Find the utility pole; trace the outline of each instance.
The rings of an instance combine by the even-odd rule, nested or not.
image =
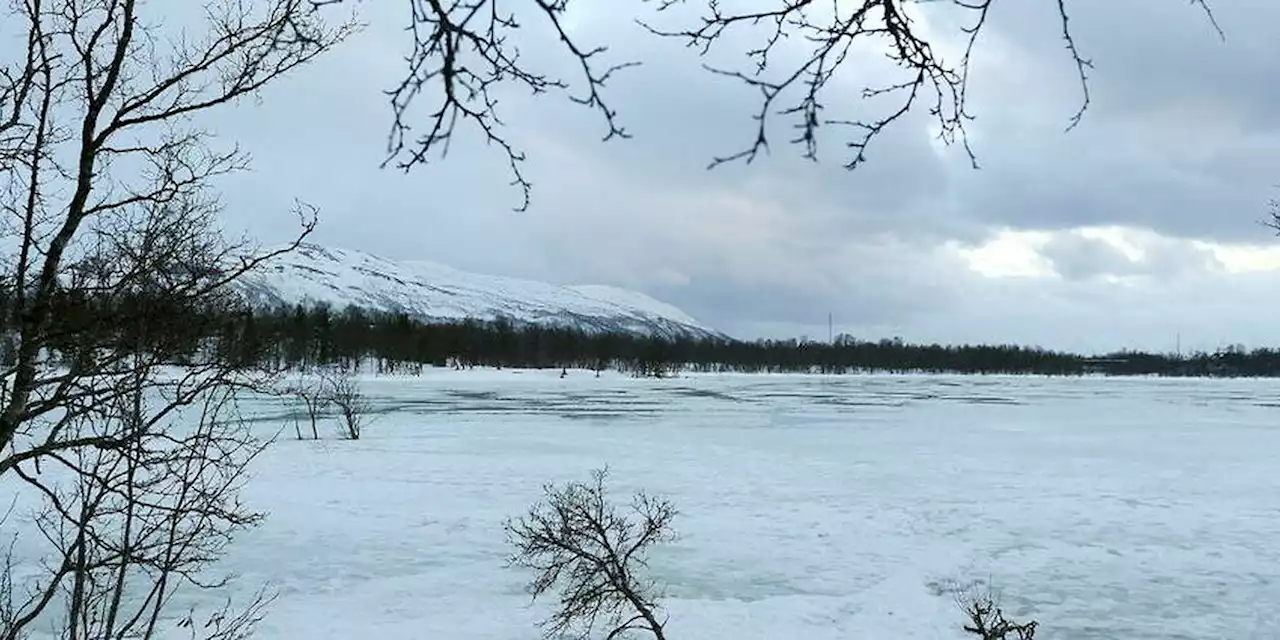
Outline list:
[[[828,342],[830,344],[834,344],[833,323],[833,313],[829,311],[828,318],[829,337]]]

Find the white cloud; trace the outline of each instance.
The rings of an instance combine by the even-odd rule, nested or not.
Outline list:
[[[1048,277],[1056,274],[1052,262],[1040,254],[1040,249],[1052,239],[1052,233],[1037,231],[1025,231],[1002,229],[989,240],[975,246],[968,246],[952,241],[948,246],[964,259],[971,270],[986,277]]]

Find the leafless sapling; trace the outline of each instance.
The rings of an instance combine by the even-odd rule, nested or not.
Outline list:
[[[516,549],[508,561],[511,566],[533,570],[536,574],[527,587],[534,599],[558,591],[558,607],[542,624],[547,638],[565,635],[587,639],[595,629],[604,632],[609,639],[635,631],[646,632],[658,640],[664,640],[665,617],[660,615],[658,600],[661,595],[653,580],[642,575],[648,569],[646,555],[651,546],[675,538],[670,525],[677,512],[670,502],[641,493],[634,495],[627,514],[609,502],[605,484],[608,473],[607,469],[593,471],[590,482],[570,482],[560,487],[544,486],[545,502],[533,506],[527,514],[504,525],[508,541]]]
[[[330,379],[332,375],[327,370],[316,376],[307,376],[295,382],[287,387],[286,392],[301,403],[309,421],[311,437],[314,441],[319,439],[318,430],[318,419],[332,401],[331,394]],[[299,440],[303,439],[303,434],[295,419],[295,430]]]
[[[341,421],[343,437],[350,440],[360,439],[372,407],[368,399],[363,393],[355,376],[345,371],[334,372],[327,376],[325,400],[336,408]]]

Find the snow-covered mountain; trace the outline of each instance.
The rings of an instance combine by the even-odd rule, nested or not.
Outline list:
[[[469,318],[492,320],[500,317],[541,325],[568,326],[591,331],[619,331],[665,336],[724,337],[677,308],[637,292],[602,285],[560,286],[531,280],[475,274],[424,261],[396,262],[357,251],[303,244],[297,250],[274,259],[241,279],[241,290],[255,306],[267,306],[326,303],[337,310],[352,305],[373,310],[398,311],[427,322],[451,321]]]

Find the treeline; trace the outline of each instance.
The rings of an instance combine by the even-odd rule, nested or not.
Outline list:
[[[1184,376],[1280,376],[1280,350],[1233,348],[1179,355],[1125,351],[1094,357],[1015,345],[919,345],[896,340],[866,341],[842,334],[831,343],[792,339],[745,341],[708,337],[659,337],[521,324],[506,320],[425,323],[402,313],[376,312],[354,307],[338,310],[323,306],[249,310],[229,299],[155,300],[142,295],[114,295],[110,299],[68,295],[57,298],[53,310],[57,333],[82,339],[92,333],[94,349],[163,351],[168,360],[179,362],[215,357],[248,367],[299,369],[322,365],[349,368],[371,361],[383,373],[416,372],[427,366],[615,370],[646,376],[666,376],[680,371],[767,373],[849,373],[860,372],[1077,375],[1090,374]],[[20,319],[10,314],[10,297],[0,290],[0,361],[10,363],[15,345],[9,337]],[[85,356],[82,343],[53,341],[54,350],[70,360]]]
[[[1092,374],[1186,376],[1280,376],[1280,350],[1237,347],[1180,355],[1123,351],[1096,358],[1017,345],[918,345],[896,340],[867,341],[841,335],[832,343],[797,340],[740,341],[718,338],[656,337],[622,333],[605,333],[515,323],[508,320],[423,323],[403,314],[371,312],[353,306],[338,312],[325,307],[295,308],[242,314],[224,323],[218,341],[232,356],[267,366],[293,368],[321,365],[351,366],[372,360],[381,372],[414,372],[425,366],[618,370],[638,375],[663,376],[677,372],[812,373],[841,374],[859,372],[1072,375]]]

